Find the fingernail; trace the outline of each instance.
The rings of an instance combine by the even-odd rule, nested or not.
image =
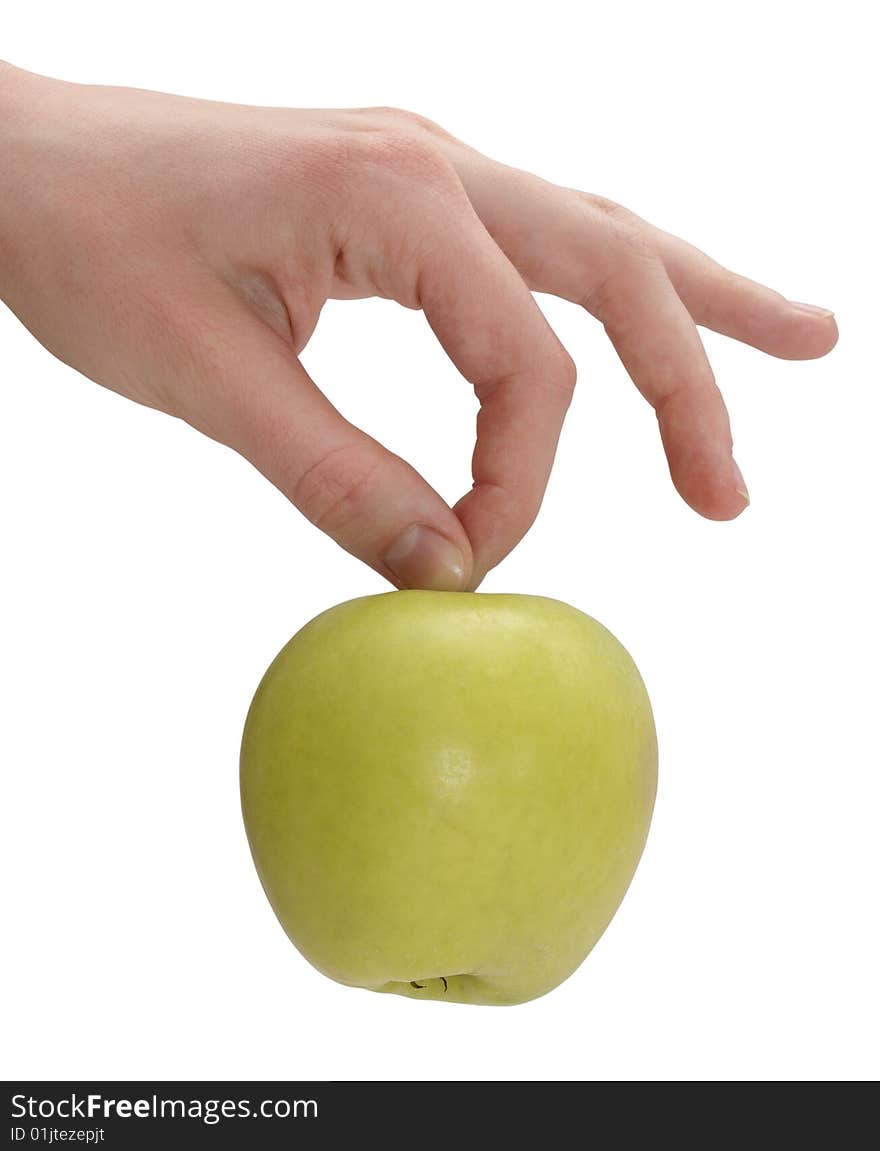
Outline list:
[[[465,580],[465,566],[462,554],[454,544],[432,528],[419,524],[413,524],[406,529],[392,545],[384,557],[384,562],[404,588],[446,591],[458,591],[463,588]]]
[[[806,303],[793,301],[789,301],[790,306],[808,314],[818,316],[825,318],[833,318],[834,312],[828,309]]]
[[[747,505],[750,504],[750,500],[749,493],[740,469],[736,462],[737,461],[733,461],[735,480],[735,490],[745,501]]]

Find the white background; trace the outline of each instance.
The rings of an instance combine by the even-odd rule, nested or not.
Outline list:
[[[416,1002],[338,987],[309,968],[277,926],[251,864],[239,812],[236,756],[252,690],[275,651],[310,617],[338,601],[386,589],[381,579],[320,535],[239,457],[172,420],[103,391],[52,359],[5,310],[0,310],[2,565],[0,570],[4,1045],[4,1077],[415,1079],[864,1078],[878,1074],[878,563],[877,183],[872,170],[878,97],[873,40],[860,3],[661,4],[469,3],[60,3],[4,8],[0,54],[20,66],[70,79],[125,84],[243,102],[313,106],[396,105],[422,112],[488,153],[556,181],[607,195],[793,298],[835,308],[842,336],[835,352],[816,363],[785,363],[707,333],[706,342],[729,406],[752,505],[734,524],[706,523],[681,504],[669,481],[652,414],[631,386],[598,325],[569,303],[540,301],[579,365],[580,382],[539,523],[483,588],[556,596],[603,620],[632,651],[652,694],[661,745],[661,779],[652,833],[634,884],[607,933],[575,977],[544,999],[506,1010]],[[304,362],[345,414],[414,462],[451,502],[468,489],[475,403],[417,314],[376,302],[328,305]]]

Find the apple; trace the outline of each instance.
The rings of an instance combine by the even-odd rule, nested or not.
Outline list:
[[[342,984],[423,999],[498,1005],[519,1003],[547,993],[575,971],[607,926],[629,885],[645,843],[656,791],[657,744],[650,702],[636,665],[612,634],[592,618],[557,600],[525,595],[398,590],[343,603],[314,618],[281,650],[258,687],[246,720],[241,751],[241,794],[245,825],[256,868],[269,901],[290,939],[315,968]]]

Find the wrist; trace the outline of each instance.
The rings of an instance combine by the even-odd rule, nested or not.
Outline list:
[[[2,101],[5,89],[8,83],[13,79],[14,75],[18,70],[4,60],[0,60],[0,101]]]
[[[5,143],[8,132],[15,126],[21,115],[23,102],[26,100],[25,89],[29,81],[38,81],[40,78],[14,66],[4,60],[0,60],[0,139]]]
[[[18,238],[29,197],[32,193],[35,146],[43,116],[44,99],[53,82],[0,60],[0,298],[8,302],[8,291],[20,256]]]

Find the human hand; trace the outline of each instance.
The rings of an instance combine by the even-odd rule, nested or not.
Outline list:
[[[226,105],[137,90],[75,85],[40,77],[0,64],[0,296],[51,352],[90,378],[132,399],[176,416],[244,455],[316,525],[399,587],[474,588],[526,533],[539,509],[575,380],[575,367],[531,296],[533,289],[574,300],[602,322],[631,378],[656,411],[674,485],[692,508],[711,519],[731,519],[749,500],[733,455],[728,417],[697,331],[697,323],[786,359],[813,358],[829,352],[838,335],[832,313],[797,303],[721,267],[703,253],[603,198],[560,187],[488,159],[422,118],[392,109],[320,111]],[[374,295],[421,310],[457,368],[473,385],[480,404],[471,490],[451,509],[413,468],[342,418],[298,361],[326,300]]]

